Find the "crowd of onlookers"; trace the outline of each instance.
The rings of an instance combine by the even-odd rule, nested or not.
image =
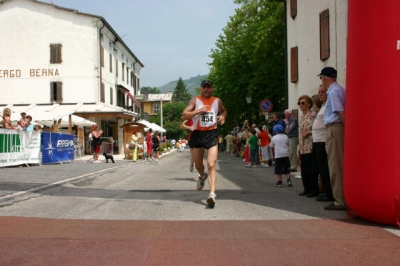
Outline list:
[[[0,127],[8,129],[22,130],[26,131],[41,130],[42,126],[41,125],[36,123],[34,124],[32,121],[32,117],[24,112],[21,112],[21,117],[18,121],[16,125],[13,125],[12,121],[11,120],[11,109],[9,108],[3,108],[3,113],[0,117],[1,118]]]
[[[276,186],[283,187],[282,176],[286,176],[287,186],[293,186],[290,177],[290,172],[297,172],[299,167],[301,172],[295,176],[301,178],[304,190],[298,195],[311,198],[316,197],[318,201],[331,202],[325,209],[330,210],[346,210],[347,206],[344,198],[343,187],[344,123],[345,90],[336,83],[337,71],[331,67],[325,67],[319,75],[321,83],[318,89],[318,93],[312,96],[302,95],[298,99],[299,114],[296,118],[297,113],[290,109],[285,110],[284,113],[273,113],[271,122],[258,126],[254,124],[250,126],[245,122],[242,128],[237,128],[224,137],[219,136],[219,150],[224,151],[230,156],[241,156],[246,163],[246,167],[251,168],[259,166],[264,167],[269,167],[273,166],[278,179]]]

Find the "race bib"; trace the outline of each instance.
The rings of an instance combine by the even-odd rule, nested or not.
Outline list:
[[[214,112],[207,112],[203,114],[202,113],[200,124],[201,127],[209,127],[215,125],[216,119]]]

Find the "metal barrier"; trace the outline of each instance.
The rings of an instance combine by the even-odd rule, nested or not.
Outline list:
[[[112,138],[106,137],[101,137],[102,143],[100,147],[100,154],[101,154],[105,153],[109,155],[113,154],[113,142]]]

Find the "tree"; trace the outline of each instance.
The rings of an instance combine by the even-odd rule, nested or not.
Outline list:
[[[260,100],[269,99],[273,102],[275,111],[284,110],[285,82],[284,7],[283,3],[266,0],[235,0],[236,3],[241,5],[226,26],[216,42],[216,49],[212,50],[210,55],[212,59],[209,77],[214,83],[214,94],[222,99],[229,114],[226,126],[232,128],[237,124],[241,124],[247,117],[247,105],[245,99],[246,95],[252,95],[251,112],[253,121],[258,122],[264,120],[259,108]]]
[[[142,87],[141,90],[142,93],[147,90],[147,93],[150,94],[159,94],[162,92],[156,87]]]
[[[167,135],[169,139],[178,139],[182,137],[186,137],[187,133],[179,127],[182,123],[181,118],[182,111],[186,108],[186,104],[179,102],[173,102],[171,103],[167,103],[163,105],[163,126],[167,131]],[[158,115],[149,119],[150,121],[160,125],[161,123],[161,112],[159,112]]]
[[[175,102],[181,102],[186,104],[189,103],[189,102],[192,97],[188,92],[186,86],[181,77],[180,77],[175,87],[172,99]]]

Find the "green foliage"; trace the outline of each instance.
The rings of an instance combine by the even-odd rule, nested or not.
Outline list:
[[[167,130],[167,139],[178,139],[187,134],[186,131],[181,129],[180,127],[182,123],[181,119],[182,111],[186,108],[186,104],[179,102],[174,102],[170,103],[163,104],[163,128]],[[156,116],[149,118],[150,122],[153,122],[161,126],[161,112]]]
[[[188,92],[185,84],[182,79],[183,78],[179,78],[174,91],[172,99],[175,102],[181,102],[186,104],[189,103],[189,102],[192,97]]]
[[[146,89],[147,91],[147,93],[150,94],[159,94],[162,92],[156,87],[142,87],[141,89],[141,93],[143,93]]]
[[[211,67],[209,78],[215,85],[214,95],[220,97],[228,111],[228,119],[224,127],[232,128],[238,124],[242,125],[247,116],[247,104],[245,99],[246,95],[252,95],[252,102],[250,108],[253,122],[259,123],[265,119],[259,109],[260,100],[267,99],[272,101],[274,106],[273,111],[281,111],[285,108],[284,104],[285,90],[285,81],[284,8],[283,3],[266,0],[235,0],[235,3],[242,5],[228,23],[216,42],[216,49],[211,51]]]

